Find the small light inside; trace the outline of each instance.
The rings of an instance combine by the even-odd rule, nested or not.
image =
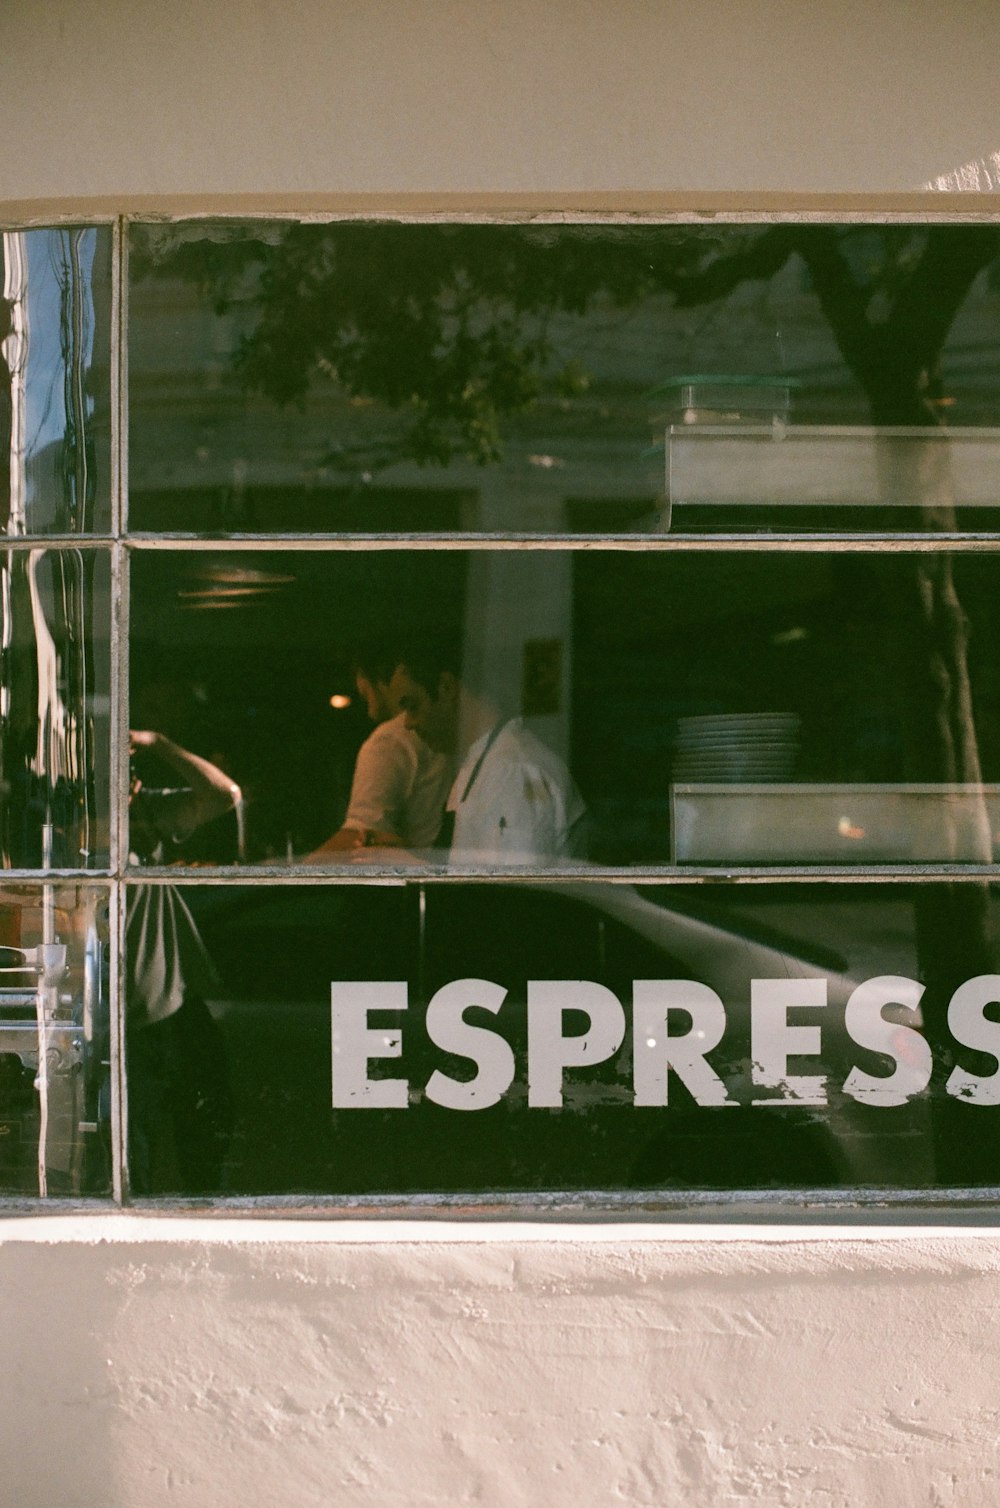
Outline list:
[[[343,710],[347,708],[351,705],[351,697],[342,693],[338,693],[330,696],[330,707],[336,710]]]

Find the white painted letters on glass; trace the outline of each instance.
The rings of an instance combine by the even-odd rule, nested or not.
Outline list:
[[[705,1058],[721,1041],[727,1026],[725,1006],[717,994],[704,984],[686,980],[638,980],[634,982],[633,1009],[634,1103],[638,1106],[665,1106],[668,1102],[669,1069],[674,1071],[700,1106],[735,1104],[728,1096],[724,1083]],[[674,1035],[668,1034],[668,1012],[680,1008],[692,1017],[690,1031]]]
[[[753,1082],[758,1087],[783,1091],[781,1096],[757,1099],[753,1103],[762,1105],[779,1104],[785,1101],[818,1106],[826,1105],[826,1075],[790,1074],[788,1066],[789,1056],[818,1056],[822,1050],[820,1026],[788,1023],[788,1010],[801,1008],[820,1009],[827,1004],[827,981],[822,978],[752,980],[751,985],[751,1045]]]
[[[559,1107],[563,1104],[563,1070],[568,1067],[587,1067],[606,1060],[621,1046],[627,1028],[624,1011],[616,996],[608,988],[590,981],[529,981],[527,990],[528,1014],[528,1106]],[[590,1026],[583,1034],[567,1036],[563,1034],[564,1014],[571,1010],[581,1011],[590,1018]]]
[[[948,1093],[970,1104],[986,1106],[1000,1104],[1000,1023],[986,1018],[986,1006],[1000,1002],[1000,975],[980,975],[966,982],[956,990],[948,1008],[948,1028],[958,1044],[989,1054],[998,1061],[998,1070],[988,1075],[975,1075],[957,1065],[947,1080],[946,1088]]]
[[[513,1082],[515,1071],[514,1054],[508,1042],[495,1031],[465,1021],[464,1011],[477,1006],[497,1015],[508,992],[497,984],[482,979],[462,979],[447,984],[438,990],[428,1004],[426,1018],[427,1033],[433,1044],[444,1051],[470,1059],[478,1070],[472,1079],[461,1081],[436,1069],[429,1078],[425,1092],[428,1099],[446,1108],[471,1112],[497,1104]]]
[[[405,1011],[407,1007],[407,987],[406,982],[336,981],[331,985],[333,1107],[340,1108],[405,1109],[408,1103],[408,1087],[406,1079],[393,1078],[369,1079],[368,1064],[372,1059],[401,1057],[403,1036],[398,1028],[371,1028],[368,1023],[371,1011]]]
[[[899,976],[880,976],[861,983],[851,994],[845,1013],[845,1026],[850,1037],[858,1045],[894,1058],[896,1067],[890,1075],[873,1075],[857,1067],[852,1069],[844,1083],[844,1092],[861,1103],[886,1107],[899,1106],[928,1087],[933,1067],[931,1049],[925,1037],[913,1026],[885,1019],[882,1013],[885,1007],[896,1006],[916,1014],[923,992],[923,986],[911,979]]]

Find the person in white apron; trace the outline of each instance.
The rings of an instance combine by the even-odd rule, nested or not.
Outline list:
[[[516,716],[508,718],[489,694],[471,683],[467,675],[456,669],[447,649],[427,644],[409,651],[396,667],[389,686],[394,700],[406,715],[406,724],[433,749],[456,759],[458,771],[447,799],[443,826],[435,847],[448,850],[452,862],[494,866],[554,864],[583,856],[585,805],[566,764]]]

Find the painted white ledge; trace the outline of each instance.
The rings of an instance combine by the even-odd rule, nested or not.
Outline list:
[[[980,1240],[1000,1244],[1000,1224],[800,1225],[680,1223],[568,1223],[247,1219],[240,1217],[205,1218],[167,1215],[65,1215],[0,1219],[0,1244],[206,1244],[218,1246],[305,1245],[410,1245],[569,1244],[583,1246],[599,1244],[797,1244],[933,1242]]]

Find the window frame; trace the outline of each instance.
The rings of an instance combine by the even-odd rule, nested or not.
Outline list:
[[[330,224],[364,221],[397,224],[705,225],[707,217],[692,210],[538,210],[500,204],[491,209],[356,209],[309,213],[213,209],[195,214],[52,215],[20,219],[3,228],[26,230],[62,225],[112,228],[110,530],[86,535],[27,535],[4,540],[4,549],[94,550],[108,554],[111,566],[111,862],[106,869],[13,869],[5,872],[8,883],[43,886],[60,881],[104,887],[110,892],[111,957],[109,1001],[112,1087],[112,1190],[109,1198],[2,1199],[3,1208],[36,1212],[116,1207],[152,1211],[204,1210],[382,1219],[421,1216],[555,1220],[607,1218],[641,1221],[689,1215],[700,1220],[772,1218],[788,1211],[822,1221],[859,1210],[992,1208],[1000,1204],[1000,1184],[993,1188],[679,1191],[649,1190],[498,1194],[181,1196],[134,1197],[130,1194],[125,1059],[125,929],[127,892],[134,884],[242,887],[409,884],[418,887],[459,884],[545,883],[571,878],[581,884],[733,885],[977,882],[1000,880],[1000,864],[930,864],[678,866],[644,865],[585,871],[555,866],[527,871],[453,868],[445,871],[381,869],[373,873],[342,865],[164,868],[128,865],[130,564],[133,555],[164,550],[176,554],[410,550],[713,553],[905,553],[1000,554],[1000,531],[928,534],[913,531],[743,534],[592,535],[504,533],[237,533],[206,536],[129,529],[128,233],[133,224],[215,221]],[[833,224],[846,225],[999,224],[1000,215],[949,209],[940,211],[712,210],[715,225]]]

